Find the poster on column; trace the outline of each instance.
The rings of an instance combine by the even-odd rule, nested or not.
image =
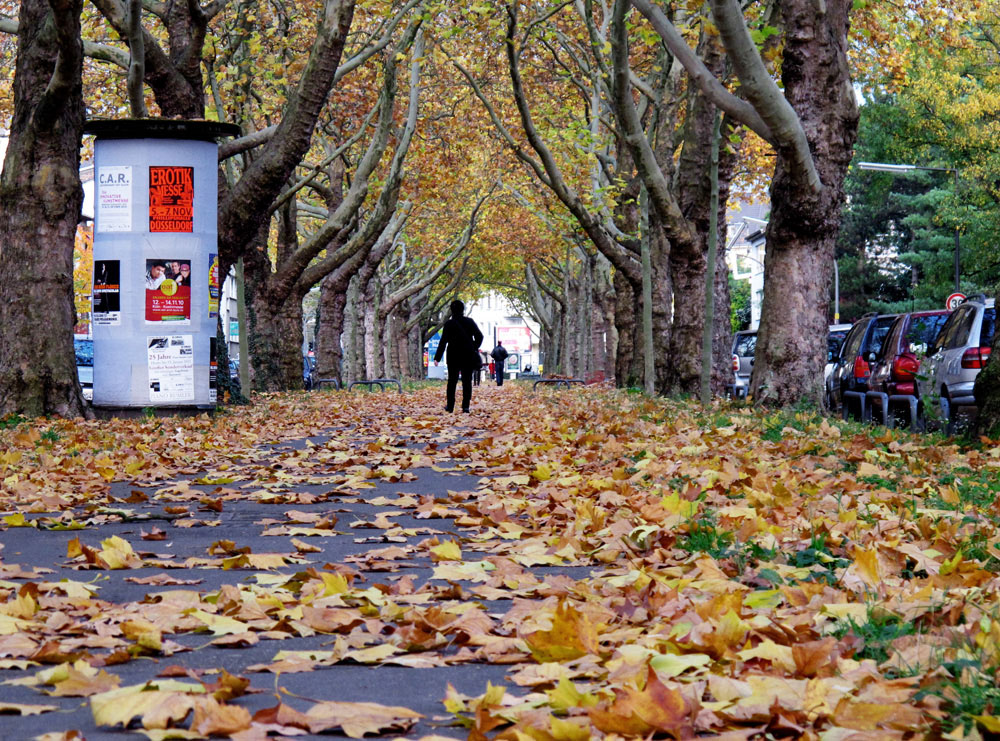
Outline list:
[[[218,317],[220,293],[219,266],[218,255],[211,252],[208,256],[208,283],[209,299],[208,304],[209,318],[213,318]]]
[[[96,223],[98,232],[130,232],[132,228],[132,166],[115,166],[113,167],[100,167],[98,171],[98,185]]]
[[[121,324],[120,261],[116,260],[97,260],[94,265],[93,302],[93,324],[101,326],[113,326]]]
[[[149,401],[156,403],[189,401],[194,399],[194,363],[192,335],[147,337],[148,346],[147,363],[149,383]]]
[[[149,171],[149,233],[170,232],[193,232],[193,206],[194,200],[193,167],[181,166],[150,166]]]
[[[191,314],[191,265],[189,260],[179,259],[147,259],[146,264],[145,287],[145,322],[157,324],[169,322],[183,324],[190,324]]]

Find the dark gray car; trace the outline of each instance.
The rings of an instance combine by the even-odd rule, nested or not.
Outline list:
[[[834,412],[840,411],[844,419],[853,418],[860,420],[865,417],[867,391],[871,367],[895,318],[895,314],[876,315],[869,314],[856,321],[847,335],[836,359],[827,386],[827,408]]]

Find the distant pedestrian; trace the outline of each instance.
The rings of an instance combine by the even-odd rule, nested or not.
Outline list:
[[[505,361],[509,354],[506,349],[502,346],[502,342],[498,340],[496,347],[492,350],[491,355],[495,362],[495,373],[497,386],[503,386]]]
[[[473,374],[473,386],[479,386],[481,383],[482,370],[484,365],[483,358],[487,356],[482,351],[477,350],[476,354],[478,358],[479,363],[475,366]]]
[[[462,412],[470,412],[473,374],[480,368],[481,362],[479,349],[484,337],[474,320],[464,316],[465,304],[457,298],[450,306],[452,316],[444,324],[439,344],[434,359],[436,364],[444,357],[447,348],[447,359],[448,375],[446,391],[446,411],[454,412],[456,389],[460,378],[462,382]]]

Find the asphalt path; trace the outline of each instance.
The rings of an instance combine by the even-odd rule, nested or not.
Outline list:
[[[2,564],[52,570],[39,579],[93,582],[98,600],[119,609],[155,600],[175,590],[194,590],[205,597],[229,585],[252,584],[261,571],[183,565],[186,560],[208,559],[211,545],[225,539],[256,554],[296,551],[287,538],[262,534],[291,511],[337,517],[334,536],[302,538],[320,551],[303,555],[314,569],[356,569],[364,585],[392,584],[410,575],[417,587],[431,581],[432,561],[418,554],[387,567],[362,560],[363,553],[390,545],[412,545],[436,534],[442,541],[463,533],[450,518],[416,518],[413,511],[392,507],[391,500],[403,495],[439,497],[449,491],[475,490],[482,479],[459,459],[436,459],[436,467],[408,468],[406,480],[370,479],[376,486],[343,493],[329,484],[344,475],[330,464],[301,471],[301,463],[332,447],[350,450],[376,442],[368,429],[333,429],[312,437],[262,446],[255,454],[234,462],[226,483],[197,483],[204,473],[185,473],[146,487],[113,483],[105,508],[91,512],[86,529],[66,532],[15,526],[0,533]],[[256,645],[227,649],[211,644],[212,634],[191,632],[163,636],[176,651],[105,667],[121,679],[121,687],[153,681],[168,665],[201,671],[208,682],[222,669],[251,681],[249,693],[231,701],[253,712],[276,705],[276,699],[304,711],[312,701],[372,702],[409,708],[424,716],[404,737],[438,736],[464,739],[468,734],[442,706],[448,685],[464,695],[481,695],[490,683],[503,684],[512,666],[470,663],[424,668],[342,663],[297,673],[274,674],[250,669],[272,661],[278,651],[327,651],[334,639],[329,635],[263,637]],[[127,729],[96,727],[87,698],[46,696],[37,688],[9,683],[35,674],[41,667],[0,671],[0,702],[57,705],[60,710],[36,715],[4,715],[0,720],[1,741],[25,741],[46,733],[76,730],[88,741],[141,737],[136,722]],[[143,568],[82,570],[80,560],[67,557],[67,548],[76,538],[92,547],[115,534],[130,542],[144,560]],[[446,439],[410,437],[389,441],[391,446],[419,451],[429,444],[439,449],[479,434],[472,419],[466,428],[452,428]],[[533,567],[529,570],[540,578],[558,574],[581,578],[590,574],[588,567]],[[191,586],[137,584],[126,579],[160,574],[197,583]],[[394,526],[417,533],[385,540],[383,528],[370,526],[388,512]],[[510,600],[478,601],[491,615],[500,616],[510,607]],[[307,565],[291,565],[265,573],[291,576]],[[155,527],[165,532],[164,540],[143,540]],[[219,512],[200,504],[197,498],[223,503]],[[175,515],[178,501],[190,511],[184,516]],[[339,734],[325,732],[322,739]]]

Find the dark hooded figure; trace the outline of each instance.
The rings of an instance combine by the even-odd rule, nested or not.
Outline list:
[[[482,365],[478,349],[485,338],[473,319],[464,316],[465,304],[457,299],[450,304],[452,317],[445,322],[434,360],[438,363],[446,353],[448,373],[445,411],[454,412],[456,388],[460,377],[462,382],[462,412],[470,412],[473,373]]]

